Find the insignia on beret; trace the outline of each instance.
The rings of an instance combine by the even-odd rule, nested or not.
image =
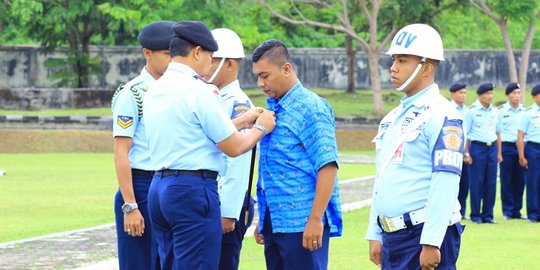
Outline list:
[[[120,114],[117,118],[117,124],[124,129],[128,128],[129,127],[133,124],[133,117],[127,116],[121,116]]]

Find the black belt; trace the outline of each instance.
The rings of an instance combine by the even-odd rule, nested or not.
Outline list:
[[[149,171],[137,169],[132,169],[132,176],[139,176],[146,177],[150,178],[153,177],[154,173],[153,171]]]
[[[209,178],[216,179],[218,175],[218,172],[209,170],[167,170],[169,169],[165,170],[157,171],[156,174],[157,175],[161,177],[173,175],[187,175],[198,176],[202,178]]]
[[[516,142],[504,142],[503,140],[502,144],[507,145],[509,145],[516,146]]]
[[[490,147],[496,144],[494,143],[497,141],[489,142],[473,141],[470,142],[473,144],[474,144]]]
[[[530,144],[536,146],[540,146],[540,143],[529,141],[527,141],[526,144]]]

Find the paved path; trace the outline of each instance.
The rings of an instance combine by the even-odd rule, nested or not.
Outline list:
[[[35,269],[44,270],[72,269],[83,270],[117,270],[116,249],[116,236],[114,224],[107,224],[97,227],[74,231],[61,233],[6,243],[0,243],[0,270],[31,270]],[[373,181],[373,177],[362,178],[340,181],[340,188],[343,211],[349,211],[362,207],[369,203]],[[349,155],[340,157],[340,161],[344,163],[373,163],[373,158],[365,156],[358,156]],[[253,227],[246,235],[252,235]]]

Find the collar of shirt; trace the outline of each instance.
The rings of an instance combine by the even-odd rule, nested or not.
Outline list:
[[[488,108],[486,109],[478,99],[477,99],[471,107],[473,107],[474,105],[475,110],[481,110],[490,111],[492,108],[493,107],[492,104],[489,104]]]
[[[454,100],[452,100],[450,101],[453,106],[458,110],[466,109],[468,107],[464,104],[463,103],[460,107]]]
[[[296,98],[300,93],[300,89],[304,87],[303,86],[299,79],[296,84],[282,97],[279,101],[273,98],[267,98],[267,102],[268,108],[269,110],[276,111],[277,107],[286,108],[293,105],[294,101]]]
[[[235,80],[227,85],[221,89],[220,90],[220,94],[222,98],[224,98],[232,92],[230,91],[234,91],[234,89],[239,89],[240,87],[239,81],[237,80]]]
[[[514,111],[514,110],[511,106],[508,100],[507,102],[503,104],[501,108],[505,110],[509,110]],[[519,111],[517,112],[524,110],[524,106],[520,103],[519,103],[516,111]]]
[[[404,96],[401,100],[401,105],[403,109],[405,109],[411,106],[411,105],[416,107],[419,108],[423,107],[429,103],[435,96],[439,94],[439,90],[437,85],[434,83],[427,87],[411,97]]]
[[[148,71],[145,65],[141,71],[140,75],[142,79],[147,85],[150,84],[154,83],[156,80]]]
[[[170,62],[168,66],[167,70],[171,70],[176,71],[183,73],[187,73],[189,75],[196,76],[200,76],[192,68],[184,64],[176,62]]]

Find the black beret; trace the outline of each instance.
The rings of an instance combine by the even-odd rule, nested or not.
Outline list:
[[[188,41],[193,44],[200,46],[206,50],[214,52],[218,50],[218,45],[208,27],[201,22],[197,21],[180,21],[173,25],[174,36],[181,38]]]
[[[535,96],[540,93],[540,84],[537,85],[533,87],[531,92],[532,96]]]
[[[139,34],[138,39],[142,47],[152,50],[168,50],[173,33],[172,26],[175,23],[171,21],[159,21],[148,24],[144,27]]]
[[[466,87],[466,84],[465,83],[461,83],[457,82],[459,83],[454,83],[449,89],[450,92],[455,92],[462,89]]]
[[[508,84],[506,88],[505,93],[507,95],[509,94],[516,89],[520,89],[521,88],[519,84],[517,82],[513,82],[509,84]]]
[[[479,95],[483,94],[489,91],[492,91],[494,87],[493,83],[484,83],[479,86],[476,92]]]

